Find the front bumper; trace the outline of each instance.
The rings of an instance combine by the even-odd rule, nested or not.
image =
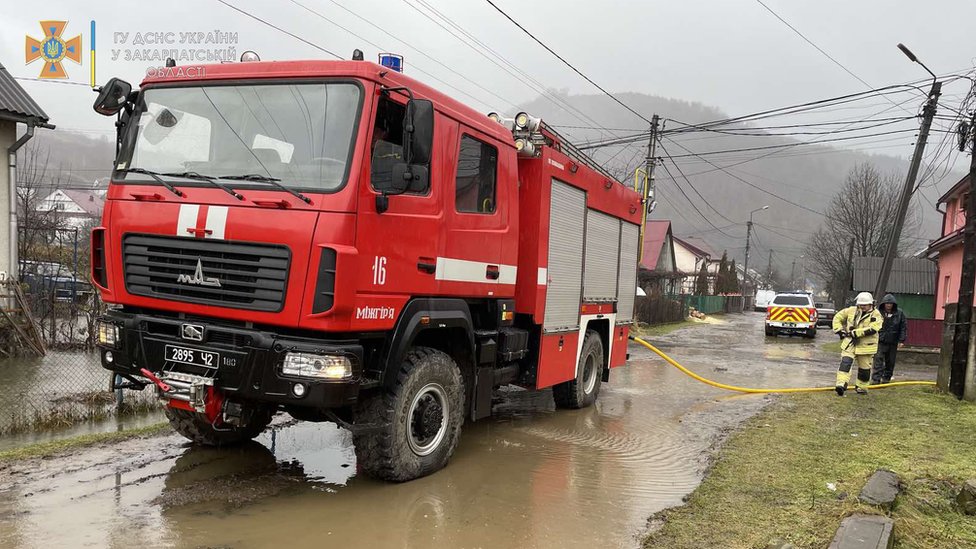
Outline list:
[[[363,348],[356,341],[295,337],[268,331],[225,324],[217,320],[185,319],[120,311],[110,311],[98,320],[113,323],[120,327],[120,336],[115,346],[99,346],[102,366],[116,373],[135,378],[145,378],[139,369],[146,368],[172,387],[174,391],[160,396],[181,400],[194,399],[203,387],[212,387],[221,391],[226,398],[316,408],[336,408],[355,404],[362,380]],[[286,352],[300,352],[343,355],[349,358],[352,368],[352,377],[340,380],[325,380],[285,375],[280,371]],[[167,360],[166,345],[181,347],[219,354],[218,364],[212,367],[196,366]],[[180,336],[186,323],[201,328],[200,340],[188,340]],[[304,390],[296,395],[295,384],[302,384]],[[111,361],[106,358],[110,351]]]
[[[816,323],[810,322],[785,322],[767,321],[765,326],[769,329],[773,329],[782,333],[805,333],[809,330],[816,328]]]

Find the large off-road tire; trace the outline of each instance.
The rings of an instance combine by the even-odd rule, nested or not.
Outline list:
[[[598,333],[592,330],[588,330],[585,335],[575,379],[555,385],[553,389],[553,395],[556,406],[560,408],[578,409],[590,406],[597,400],[602,382],[604,365],[604,351],[602,341]]]
[[[180,434],[195,443],[207,446],[228,446],[242,443],[252,439],[259,435],[269,424],[273,416],[273,410],[267,407],[260,407],[254,408],[250,418],[244,425],[239,426],[225,425],[217,429],[209,422],[204,414],[169,407],[165,407],[165,414],[172,428]]]
[[[354,442],[358,465],[368,475],[382,480],[404,482],[428,475],[444,467],[452,456],[457,446],[464,417],[464,388],[460,372],[454,360],[444,352],[426,347],[416,347],[408,350],[392,388],[367,396],[358,403],[355,412],[355,424],[363,429],[354,429]]]

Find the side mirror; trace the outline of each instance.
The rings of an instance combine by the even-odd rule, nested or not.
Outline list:
[[[403,143],[408,144],[405,156],[408,163],[414,165],[429,165],[433,143],[434,115],[434,108],[431,101],[420,99],[410,99],[407,103],[404,125],[404,135]]]
[[[100,88],[100,91],[92,107],[96,112],[105,116],[114,116],[126,106],[132,87],[128,82],[117,78],[111,78],[107,83]]]

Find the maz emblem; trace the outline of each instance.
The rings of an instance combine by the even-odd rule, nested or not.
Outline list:
[[[181,335],[183,339],[195,341],[202,341],[203,337],[203,326],[199,325],[186,324],[182,324],[181,329]]]
[[[202,260],[198,259],[195,271],[193,275],[181,274],[177,277],[176,282],[184,284],[212,287],[221,287],[221,283],[217,278],[204,276],[202,264]]]

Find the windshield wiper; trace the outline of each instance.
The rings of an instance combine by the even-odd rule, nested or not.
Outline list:
[[[311,199],[299,192],[279,183],[280,179],[259,174],[244,174],[240,175],[229,175],[219,176],[220,179],[237,180],[256,182],[263,182],[268,183],[298,198],[307,204],[311,204]]]
[[[191,171],[185,171],[183,172],[169,172],[161,174],[166,176],[179,177],[196,180],[207,181],[219,188],[230,194],[239,200],[245,200],[244,196],[232,189],[218,182],[215,177],[201,174]]]
[[[142,168],[124,168],[115,170],[118,173],[135,173],[148,175],[170,191],[179,197],[185,197],[185,193],[184,193],[168,182],[161,178],[159,173]]]

